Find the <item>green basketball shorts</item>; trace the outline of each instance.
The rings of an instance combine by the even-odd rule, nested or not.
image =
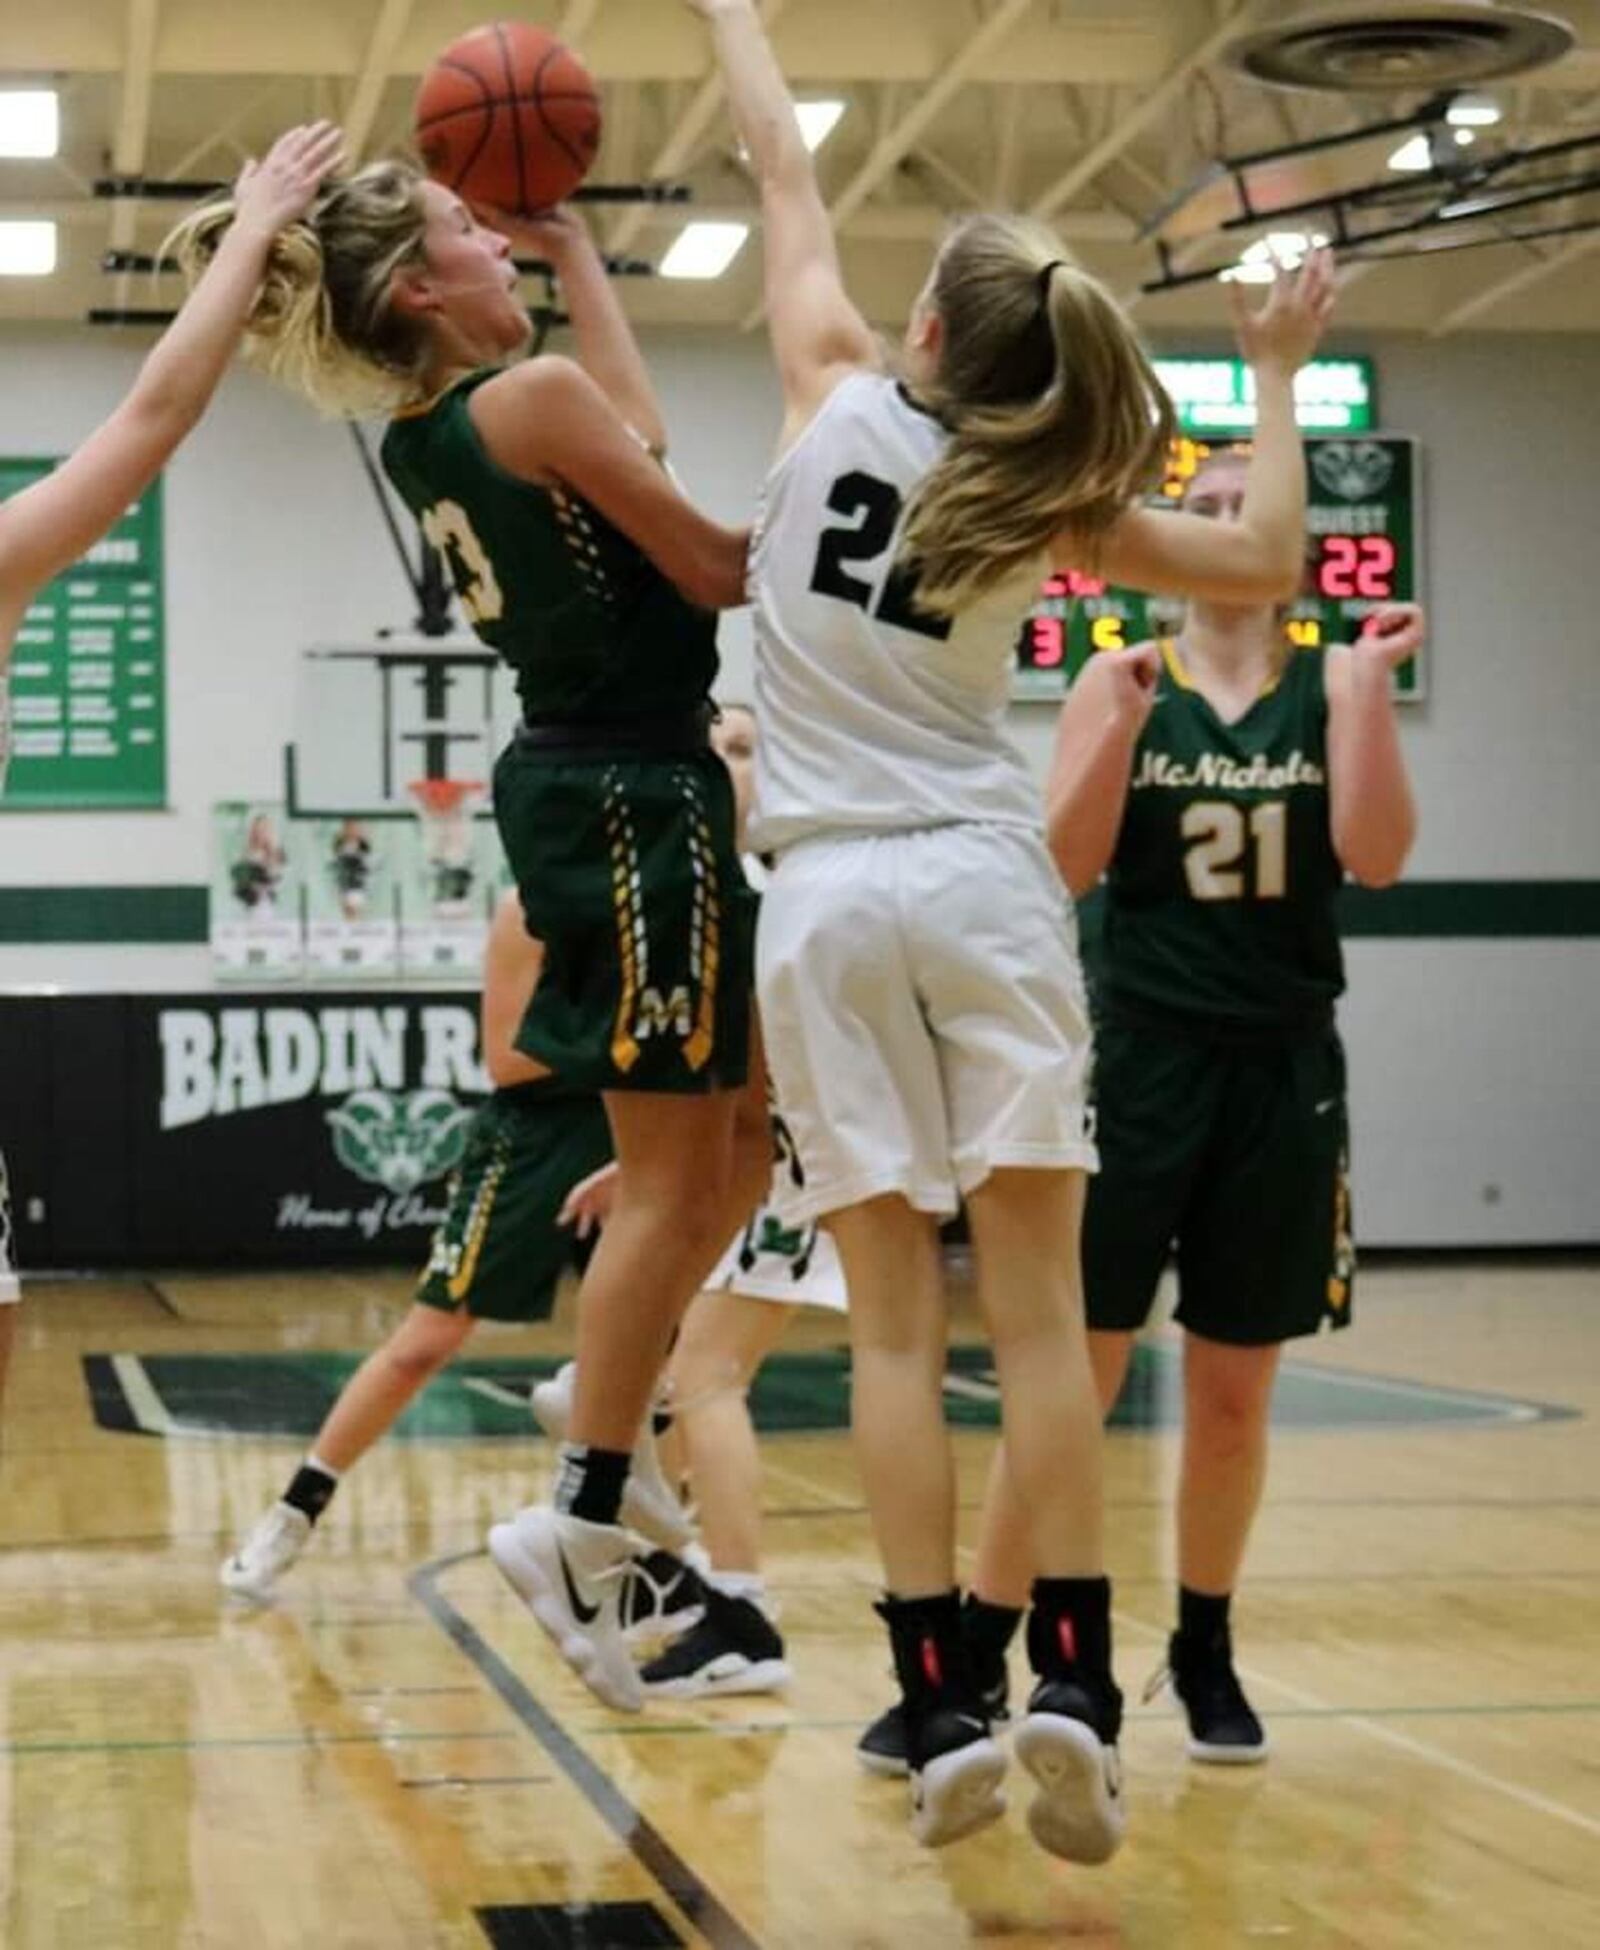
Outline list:
[[[415,1297],[419,1303],[480,1318],[522,1322],[544,1319],[551,1314],[562,1272],[580,1267],[586,1253],[571,1229],[557,1225],[557,1214],[571,1187],[612,1159],[609,1126],[599,1098],[551,1078],[497,1091],[477,1111]]]
[[[518,1036],[518,1046],[573,1084],[590,1090],[698,1093],[740,1087],[747,1077],[756,900],[738,862],[732,786],[723,762],[709,749],[664,756],[581,756],[526,749],[514,740],[495,767],[495,811],[530,931],[546,946],[542,977]]]
[[[1091,1329],[1131,1332],[1147,1320],[1169,1252],[1175,1249],[1179,1280],[1178,1322],[1201,1337],[1235,1345],[1270,1345],[1350,1321],[1354,1271],[1343,1050],[1333,1029],[1306,1039],[1230,1044],[1120,1021],[1105,1025],[1098,1036],[1094,1085],[1101,1170],[1089,1185],[1082,1245],[1087,1316]]]

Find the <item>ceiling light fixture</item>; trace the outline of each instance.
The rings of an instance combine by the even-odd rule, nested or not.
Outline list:
[[[1432,147],[1429,135],[1425,132],[1419,132],[1394,150],[1387,160],[1387,166],[1391,171],[1410,172],[1426,171],[1433,167]]]
[[[1473,128],[1494,126],[1503,119],[1503,110],[1499,103],[1488,95],[1474,93],[1457,96],[1450,104],[1446,112],[1446,120],[1455,128]]]
[[[1271,233],[1246,247],[1238,263],[1218,273],[1220,281],[1260,284],[1272,283],[1279,269],[1296,269],[1311,251],[1329,243],[1327,234],[1280,231]]]
[[[59,153],[59,99],[55,90],[0,90],[0,157],[11,159],[51,158]]]
[[[720,277],[734,260],[749,234],[749,226],[743,223],[698,221],[687,224],[669,249],[660,266],[660,276],[671,279],[710,280]]]
[[[48,276],[55,271],[57,263],[57,225],[53,220],[0,221],[0,276]]]
[[[846,103],[838,98],[796,102],[795,111],[807,150],[814,153],[829,136],[845,113]]]

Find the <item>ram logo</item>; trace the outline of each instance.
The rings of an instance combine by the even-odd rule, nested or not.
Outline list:
[[[379,1090],[358,1091],[326,1115],[337,1157],[350,1172],[393,1193],[405,1193],[450,1171],[460,1162],[473,1112],[461,1106],[450,1093],[439,1090],[417,1090],[401,1097]]]

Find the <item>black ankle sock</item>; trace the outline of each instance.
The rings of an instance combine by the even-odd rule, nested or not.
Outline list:
[[[1033,1671],[1047,1677],[1063,1664],[1079,1668],[1086,1674],[1109,1679],[1111,1668],[1110,1585],[1105,1577],[1095,1578],[1039,1578],[1034,1581],[1028,1631],[1028,1652]]]
[[[972,1691],[966,1644],[962,1631],[960,1593],[955,1590],[910,1599],[888,1594],[875,1608],[888,1627],[896,1672],[906,1703],[922,1711],[935,1702],[952,1696],[964,1700]]]
[[[1022,1609],[993,1604],[970,1592],[965,1599],[962,1614],[963,1630],[980,1669],[1002,1663],[1023,1617]]]
[[[1179,1586],[1178,1634],[1191,1644],[1209,1646],[1226,1643],[1229,1639],[1231,1594],[1212,1596]]]
[[[628,1451],[617,1452],[575,1444],[562,1445],[561,1465],[553,1500],[558,1511],[593,1523],[616,1524],[631,1458]]]
[[[298,1468],[281,1500],[303,1513],[314,1526],[333,1497],[338,1486],[338,1478],[307,1462]]]

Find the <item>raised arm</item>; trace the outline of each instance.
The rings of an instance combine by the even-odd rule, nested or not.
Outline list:
[[[1294,375],[1315,349],[1332,309],[1333,285],[1331,258],[1321,251],[1312,253],[1297,273],[1280,273],[1260,311],[1249,312],[1236,285],[1232,289],[1239,344],[1256,377],[1257,421],[1242,509],[1238,522],[1220,523],[1201,517],[1142,508],[1130,510],[1094,551],[1069,534],[1058,537],[1054,557],[1058,566],[1082,563],[1118,586],[1245,604],[1287,600],[1298,592],[1303,574],[1305,510],[1305,465],[1293,400]]]
[[[708,608],[735,608],[745,602],[745,563],[749,531],[728,529],[701,514],[642,446],[593,379],[570,359],[543,355],[515,367],[482,385],[473,395],[470,412],[491,459],[522,479],[568,484],[638,546],[690,600]]]
[[[486,208],[475,213],[511,238],[514,245],[548,260],[558,278],[574,338],[574,357],[658,460],[666,454],[667,436],[659,401],[633,332],[590,230],[579,216],[562,208],[533,219],[521,219],[507,212]]]
[[[1113,857],[1125,809],[1134,750],[1153,706],[1160,669],[1159,652],[1148,642],[1125,650],[1095,652],[1077,679],[1062,710],[1046,788],[1046,838],[1059,871],[1075,898],[1094,888]]]
[[[752,0],[687,0],[708,22],[727,88],[736,129],[748,153],[761,196],[764,227],[764,293],[770,333],[787,409],[786,439],[809,419],[848,371],[880,365],[878,341],[845,292],[832,227],[784,78]]]
[[[1417,604],[1392,604],[1373,612],[1356,644],[1328,649],[1326,670],[1331,838],[1340,862],[1356,880],[1367,886],[1388,886],[1398,879],[1416,836],[1417,816],[1398,733],[1391,687],[1392,672],[1419,649],[1425,637],[1425,616]]]
[[[46,581],[78,559],[143,492],[205,410],[242,334],[276,235],[307,210],[322,179],[338,160],[341,135],[330,123],[319,123],[286,132],[260,164],[247,163],[234,190],[239,214],[193,292],[143,366],[128,395],[103,424],[53,473],[0,506],[0,614],[16,610]]]

